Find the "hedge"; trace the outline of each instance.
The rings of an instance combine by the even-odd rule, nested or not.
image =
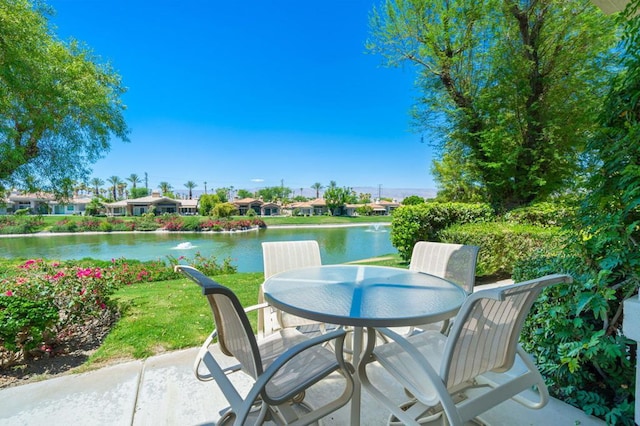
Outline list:
[[[405,261],[409,261],[416,241],[437,241],[437,236],[440,231],[456,223],[463,223],[482,222],[493,219],[493,210],[488,204],[450,203],[425,203],[425,204],[402,206],[393,212],[391,231],[391,242],[397,248],[400,255]]]
[[[478,276],[501,275],[511,275],[515,264],[522,259],[533,255],[542,248],[548,254],[555,254],[560,250],[562,241],[562,230],[558,227],[543,227],[530,225],[512,224],[501,222],[454,225],[440,231],[437,238],[443,242],[480,246],[476,273]]]

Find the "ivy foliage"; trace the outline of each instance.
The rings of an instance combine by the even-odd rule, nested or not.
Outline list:
[[[549,382],[552,394],[612,424],[634,424],[634,412],[637,345],[623,335],[623,301],[637,295],[640,284],[640,145],[640,16],[640,0],[631,0],[621,18],[625,29],[622,46],[625,53],[623,60],[624,71],[613,80],[611,89],[604,102],[599,130],[587,145],[588,154],[596,160],[596,168],[588,183],[588,190],[583,198],[571,227],[574,231],[562,257],[540,256],[520,266],[513,277],[518,280],[542,275],[547,272],[568,272],[575,278],[572,285],[547,289],[536,304],[523,332],[522,342],[535,356]]]
[[[524,348],[535,357],[536,362],[547,382],[551,395],[575,406],[589,414],[605,419],[608,424],[633,424],[636,346],[620,332],[623,296],[632,293],[635,285],[628,283],[618,288],[606,285],[607,273],[600,274],[584,262],[584,258],[577,251],[571,252],[566,246],[562,254],[551,256],[544,250],[540,250],[529,258],[518,262],[514,268],[513,280],[522,281],[553,273],[568,273],[574,277],[573,283],[545,289],[538,299],[528,317],[522,332],[520,341]]]

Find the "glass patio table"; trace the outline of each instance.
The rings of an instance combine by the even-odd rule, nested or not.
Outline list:
[[[449,319],[455,315],[466,298],[466,292],[454,283],[432,275],[398,268],[357,265],[327,265],[316,267],[294,269],[274,275],[264,282],[264,298],[273,306],[285,312],[301,317],[325,323],[354,327],[353,344],[353,364],[357,368],[362,350],[364,327],[398,327],[422,325]],[[361,385],[354,374],[355,388],[351,403],[351,425],[360,424]]]

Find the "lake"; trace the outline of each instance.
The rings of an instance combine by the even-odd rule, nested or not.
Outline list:
[[[197,251],[206,256],[213,255],[219,260],[229,257],[240,272],[259,272],[263,271],[261,242],[268,241],[307,240],[317,240],[320,247],[323,264],[335,264],[385,255],[398,252],[391,244],[389,226],[379,225],[344,227],[277,228],[233,233],[189,233],[153,232],[55,235],[0,238],[0,257],[42,258],[59,260],[80,259],[87,257],[105,260],[116,258],[128,258],[142,260],[165,260],[167,255],[192,257]]]

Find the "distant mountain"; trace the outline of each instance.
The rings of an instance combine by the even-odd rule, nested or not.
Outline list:
[[[369,193],[375,199],[380,197],[383,198],[390,198],[400,202],[405,198],[412,195],[416,195],[425,198],[435,198],[437,190],[432,188],[424,189],[426,188],[388,188],[384,187],[380,188],[376,187],[354,187],[353,189],[358,193]]]
[[[416,195],[425,198],[435,198],[437,190],[432,188],[414,188],[360,187],[352,187],[356,193],[366,193],[371,194],[372,198],[376,200],[379,196],[382,198],[390,198],[399,202],[409,196]],[[315,190],[308,188],[291,188],[293,191],[293,196],[303,195],[304,197],[315,198],[316,194]],[[180,190],[174,190],[174,192],[178,198],[188,198],[188,190],[178,189]],[[197,190],[193,189],[192,194],[193,198],[197,198],[205,192],[202,190]],[[322,196],[324,191],[322,189],[319,194]],[[252,190],[257,192],[257,188]],[[212,191],[207,192],[212,193]]]

